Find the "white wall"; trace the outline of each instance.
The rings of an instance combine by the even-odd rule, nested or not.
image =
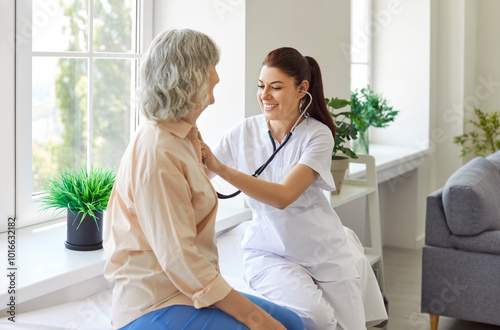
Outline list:
[[[465,162],[460,157],[460,146],[453,143],[453,138],[464,133],[464,121],[467,120],[464,102],[476,102],[474,89],[477,85],[476,65],[478,53],[476,49],[476,26],[477,14],[475,8],[477,0],[441,0],[432,2],[432,22],[431,27],[432,35],[433,73],[431,81],[433,100],[431,108],[430,129],[430,139],[431,153],[430,160],[432,164],[429,181],[429,190],[431,191],[443,186],[449,176]]]
[[[429,84],[430,70],[430,0],[411,1],[373,0],[373,89],[387,98],[395,109],[400,111],[395,121],[386,128],[375,128],[371,130],[370,140],[375,143],[389,144],[410,147],[426,148],[429,134],[429,114],[430,92]]]
[[[464,134],[464,126],[467,131],[471,128],[466,123],[471,116],[474,105],[487,112],[500,110],[500,42],[498,38],[500,34],[500,2],[493,0],[433,0],[431,8],[432,17],[431,24],[431,95],[430,140],[431,152],[427,180],[430,192],[443,186],[449,176],[471,157],[460,158],[460,146],[453,143],[453,137]]]
[[[473,1],[469,0],[466,15],[471,16],[469,25],[472,26],[471,31],[470,42],[467,48],[475,52],[474,57],[469,61],[473,63],[475,69],[473,78],[469,92],[470,97],[465,99],[465,107],[467,115],[475,105],[485,112],[500,111],[500,22],[499,18],[500,14],[500,1],[490,0]],[[466,129],[471,129],[467,125]]]
[[[337,97],[349,99],[350,95],[350,59],[347,50],[350,43],[350,0],[317,0],[306,2],[302,0],[248,0],[246,4],[246,87],[246,116],[254,115],[260,113],[256,97],[256,87],[262,61],[271,50],[281,47],[288,46],[296,48],[302,55],[314,57],[318,62],[322,71],[325,95],[327,97]]]
[[[348,49],[350,37],[350,0],[339,1],[317,0],[307,3],[301,0],[276,0],[272,1],[258,0],[247,1],[243,0],[190,0],[176,1],[154,0],[154,36],[170,28],[190,28],[199,30],[211,36],[220,47],[222,56],[217,68],[221,81],[215,89],[216,103],[208,108],[200,118],[198,124],[205,140],[211,146],[215,145],[227,130],[245,117],[261,113],[256,98],[256,86],[262,61],[269,52],[278,47],[289,46],[297,48],[302,54],[314,57],[318,62],[322,70],[325,92],[328,97],[336,96],[349,99],[349,85],[350,77]]]
[[[198,121],[198,125],[205,141],[212,146],[216,144],[227,130],[244,118],[245,96],[245,0],[215,0],[211,1],[201,0],[187,0],[177,1],[154,0],[153,34],[155,36],[165,30],[175,28],[189,28],[201,31],[212,37],[221,50],[221,57],[217,68],[221,82],[215,88],[214,93],[216,100],[215,104],[207,108]]]

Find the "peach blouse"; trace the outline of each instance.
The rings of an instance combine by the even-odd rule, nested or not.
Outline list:
[[[197,308],[207,307],[223,299],[231,290],[230,285],[222,278],[219,269],[214,227],[217,208],[217,197],[201,162],[201,152],[197,128],[184,121],[168,122],[147,121],[139,130],[123,156],[107,209],[104,230],[104,248],[107,258],[104,274],[109,281],[115,281],[112,302],[112,324],[116,327],[122,327],[148,312],[173,305],[191,305]]]

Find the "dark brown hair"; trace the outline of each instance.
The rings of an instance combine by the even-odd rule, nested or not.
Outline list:
[[[286,74],[294,79],[297,87],[304,80],[309,81],[309,92],[312,96],[313,101],[308,111],[309,116],[319,121],[328,126],[331,131],[335,139],[335,127],[333,119],[330,115],[326,105],[323,88],[322,78],[320,68],[317,62],[312,57],[306,56],[302,56],[296,49],[289,47],[284,47],[273,50],[269,53],[261,65],[276,68],[282,71]],[[309,101],[307,95],[300,104],[302,109]]]

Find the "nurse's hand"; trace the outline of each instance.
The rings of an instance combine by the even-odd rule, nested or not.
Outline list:
[[[209,146],[203,141],[200,133],[198,131],[198,139],[200,140],[201,146],[202,160],[204,165],[211,171],[216,174],[218,174],[222,171],[224,166],[223,165],[213,154]]]

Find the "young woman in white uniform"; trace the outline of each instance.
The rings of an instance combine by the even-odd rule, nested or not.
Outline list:
[[[294,48],[280,48],[269,53],[263,63],[259,78],[257,95],[263,114],[246,119],[231,130],[222,140],[213,155],[208,147],[202,142],[202,151],[206,167],[243,192],[254,216],[242,243],[245,261],[245,278],[251,287],[274,302],[294,310],[302,319],[306,329],[340,329],[351,330],[366,329],[359,275],[354,265],[341,221],[323,193],[323,189],[331,191],[336,188],[330,171],[331,155],[334,144],[334,123],[325,105],[320,68],[312,57],[304,57]],[[279,146],[294,126],[293,134],[258,178],[249,175],[267,161],[273,150]],[[312,102],[306,113],[302,112],[312,97]]]

